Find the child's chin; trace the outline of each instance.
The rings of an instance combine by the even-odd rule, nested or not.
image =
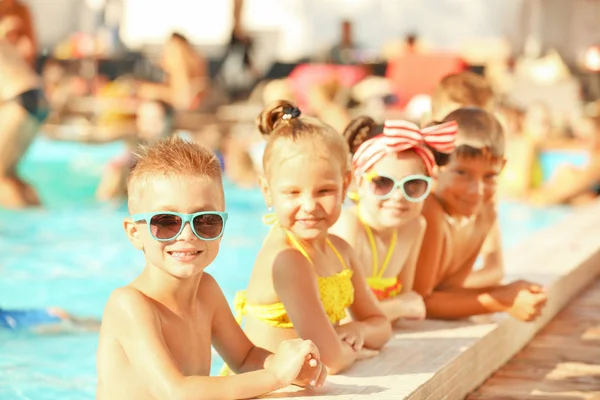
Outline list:
[[[179,279],[187,279],[198,275],[202,273],[205,268],[201,266],[193,264],[185,264],[179,263],[179,265],[172,265],[167,268],[166,271],[170,275]]]
[[[457,211],[457,216],[465,218],[469,218],[476,214],[480,208],[479,206],[474,206],[476,207],[464,207],[458,210]]]
[[[396,227],[405,223],[409,221],[414,218],[415,218],[416,214],[412,212],[408,211],[386,210],[386,212],[382,213],[381,224],[386,227],[391,228]]]
[[[293,232],[297,238],[304,240],[311,240],[315,239],[324,233],[322,231],[321,229],[311,228],[298,228],[300,229],[295,229]]]

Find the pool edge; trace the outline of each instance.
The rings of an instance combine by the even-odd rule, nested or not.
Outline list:
[[[512,270],[527,271],[521,278],[541,282],[547,286],[549,299],[542,317],[532,323],[521,322],[502,314],[485,317],[477,322],[462,321],[458,322],[424,321],[419,326],[409,323],[402,329],[395,329],[394,336],[378,358],[357,363],[346,374],[329,377],[325,388],[320,391],[301,391],[289,388],[265,397],[270,398],[305,398],[317,396],[321,399],[339,400],[368,398],[374,400],[408,399],[416,400],[461,399],[478,387],[491,375],[515,355],[574,298],[600,275],[600,201],[576,210],[561,221],[533,234],[521,244],[505,253],[505,262]]]

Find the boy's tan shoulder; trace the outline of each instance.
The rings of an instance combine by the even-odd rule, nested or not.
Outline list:
[[[422,213],[422,217],[424,218],[426,227],[430,228],[441,227],[446,220],[445,216],[445,212],[440,202],[432,195],[427,197],[424,203]]]
[[[123,313],[130,316],[136,315],[138,313],[142,310],[149,310],[154,308],[151,301],[147,296],[137,289],[131,286],[125,286],[116,289],[112,292],[106,304],[104,318],[109,316],[113,313]]]
[[[414,224],[416,233],[420,233],[425,231],[427,227],[427,220],[423,215],[419,215],[412,223]]]
[[[222,291],[218,283],[212,275],[206,272],[203,272],[202,277],[199,284],[198,297],[201,298],[205,296],[211,296]]]
[[[478,216],[478,218],[482,223],[482,225],[491,227],[496,220],[498,212],[497,211],[497,206],[496,201],[490,201],[483,206],[481,211]]]

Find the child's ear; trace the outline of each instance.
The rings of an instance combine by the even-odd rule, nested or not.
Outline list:
[[[501,172],[504,168],[506,164],[507,160],[508,159],[504,158],[502,160],[500,171]]]
[[[144,250],[143,243],[140,237],[140,233],[136,224],[129,218],[125,218],[123,223],[124,229],[126,233],[128,238],[135,248],[139,250]]]
[[[351,184],[353,179],[353,175],[351,171],[347,171],[344,175],[343,182],[343,199],[344,197],[344,200],[347,195],[348,190]]]
[[[259,186],[262,193],[265,201],[269,208],[272,204],[272,198],[270,189],[267,181],[265,177],[263,176],[258,177],[259,182]]]

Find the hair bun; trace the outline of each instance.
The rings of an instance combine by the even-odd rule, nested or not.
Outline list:
[[[290,102],[286,100],[279,100],[264,108],[257,118],[256,124],[260,132],[265,136],[271,134],[282,121],[289,121],[299,117],[301,113],[300,109]]]
[[[344,137],[349,146],[351,154],[354,154],[361,144],[372,137],[378,125],[371,117],[365,116],[361,116],[352,120],[343,132]]]
[[[283,114],[282,119],[287,120],[299,117],[301,114],[301,112],[299,108],[293,106],[291,107],[285,107],[283,110]]]

